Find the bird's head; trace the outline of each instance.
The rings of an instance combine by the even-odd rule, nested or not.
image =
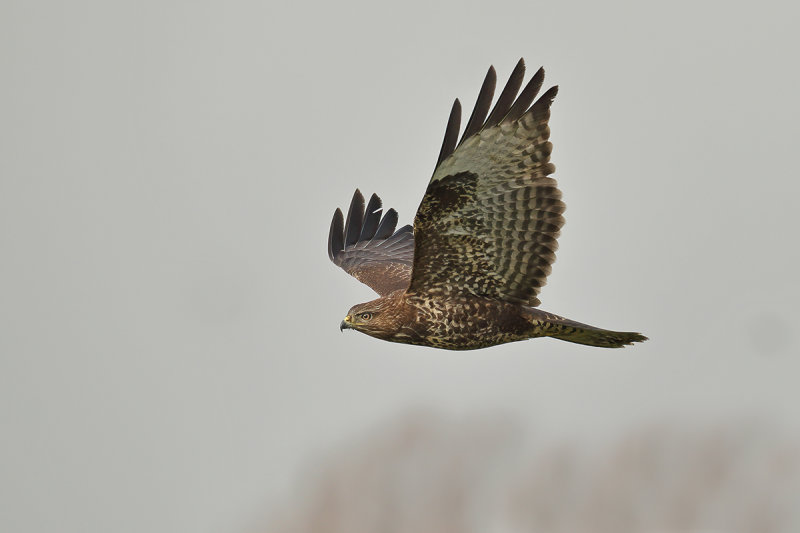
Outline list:
[[[397,307],[400,302],[391,297],[382,297],[372,301],[356,305],[351,308],[340,325],[340,330],[353,329],[374,337],[386,338],[395,332],[400,322],[400,318]]]

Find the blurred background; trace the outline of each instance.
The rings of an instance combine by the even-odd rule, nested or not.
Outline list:
[[[473,2],[340,3],[6,1],[0,11],[0,531],[19,532],[538,532],[787,532],[800,530],[800,395],[798,181],[795,144],[800,136],[797,10],[784,3]],[[333,209],[346,206],[355,188],[376,193],[409,224],[432,172],[453,98],[470,108],[490,63],[503,83],[520,56],[561,87],[550,121],[558,179],[568,207],[557,262],[541,297],[544,309],[603,327],[644,332],[652,340],[625,350],[601,350],[545,339],[459,353],[385,343],[337,328],[348,307],[374,296],[326,259],[326,238]]]

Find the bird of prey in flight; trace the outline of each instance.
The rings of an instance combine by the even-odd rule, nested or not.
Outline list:
[[[475,107],[459,140],[461,108],[458,98],[452,107],[437,164],[412,224],[396,229],[399,217],[393,208],[383,213],[381,198],[373,194],[367,203],[356,189],[346,219],[337,207],[330,227],[328,253],[334,263],[378,293],[380,298],[351,307],[340,328],[356,330],[382,340],[456,350],[467,350],[538,337],[548,337],[596,347],[620,347],[648,339],[639,333],[612,331],[576,322],[537,308],[539,292],[552,268],[565,209],[550,160],[552,148],[548,118],[557,87],[553,86],[536,99],[545,77],[540,68],[520,92],[526,68],[520,59],[492,109],[497,73],[490,67],[478,95]]]

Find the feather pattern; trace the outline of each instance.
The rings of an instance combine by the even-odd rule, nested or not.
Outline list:
[[[480,129],[465,139],[450,156],[438,164],[416,215],[414,226],[417,243],[410,292],[421,292],[472,295],[532,306],[539,305],[538,294],[551,270],[554,260],[565,207],[555,180],[549,177],[555,168],[549,161],[552,148],[548,123],[550,106],[557,92],[557,87],[550,88],[531,106],[543,82],[544,72],[540,69],[514,101],[524,76],[524,62],[520,60],[492,112]]]
[[[382,216],[381,199],[373,193],[365,210],[363,194],[357,189],[352,198],[346,222],[339,208],[335,211],[331,224],[328,242],[329,259],[348,273],[369,286],[379,294],[385,295],[399,289],[406,289],[409,282],[413,257],[414,241],[412,228],[409,224],[395,231],[398,220],[397,212],[391,208]]]

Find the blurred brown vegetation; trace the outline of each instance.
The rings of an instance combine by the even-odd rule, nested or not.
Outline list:
[[[458,421],[416,414],[408,416],[331,453],[312,468],[284,511],[266,530],[270,533],[522,533],[647,533],[800,532],[800,447],[777,433],[747,424],[732,424],[715,428],[660,425],[640,430],[602,446],[596,443],[546,444],[525,436],[510,420],[487,419]]]

